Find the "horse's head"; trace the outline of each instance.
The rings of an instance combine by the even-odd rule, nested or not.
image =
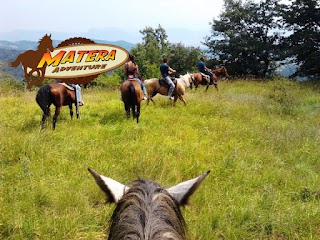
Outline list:
[[[188,80],[190,89],[192,89],[193,85],[193,80],[194,82],[193,75],[194,74],[187,73],[186,76]]]
[[[51,37],[51,33],[50,35],[48,35],[47,34],[39,40],[39,42],[38,49],[45,50],[43,51],[48,51],[48,50],[52,52],[54,49]]]
[[[109,201],[116,203],[116,207],[112,216],[109,237],[110,240],[115,239],[169,239],[182,240],[186,238],[185,231],[184,220],[179,207],[186,205],[190,196],[194,193],[201,183],[209,173],[209,171],[193,179],[181,183],[169,188],[162,188],[159,184],[152,181],[144,180],[140,179],[132,182],[129,186],[124,185],[110,178],[101,175],[90,168],[88,169],[101,189],[105,192],[108,197]]]
[[[227,68],[225,66],[221,66],[223,67],[220,67],[216,69],[212,70],[212,72],[218,76],[223,76],[227,78],[229,77],[229,75],[227,71]]]
[[[226,67],[223,67],[225,72],[225,77],[228,78],[229,78],[229,75]]]

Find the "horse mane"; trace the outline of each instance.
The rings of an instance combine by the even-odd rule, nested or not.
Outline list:
[[[47,41],[51,41],[52,42],[51,38],[51,34],[49,35],[46,34],[46,35],[41,38],[40,40],[39,38],[38,44],[38,48],[36,49],[38,49],[43,46],[41,45],[43,44]]]
[[[178,79],[179,80],[183,82],[185,84],[183,85],[189,86],[190,84],[190,80],[189,79],[191,78],[191,74],[189,73],[188,73],[184,75],[180,75]]]
[[[168,192],[157,183],[147,180],[139,179],[131,182],[129,191],[121,198],[116,207],[111,218],[111,223],[109,236],[108,240],[131,239],[138,239],[142,240],[147,239],[171,239],[180,240],[185,239],[185,223],[178,205],[176,201],[170,196]]]

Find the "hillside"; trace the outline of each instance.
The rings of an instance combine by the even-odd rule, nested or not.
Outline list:
[[[219,92],[210,87],[207,93],[202,86],[196,90],[187,89],[185,96],[187,107],[180,100],[174,108],[164,96],[155,96],[155,104],[142,102],[140,123],[126,119],[123,104],[120,100],[118,79],[106,79],[115,83],[115,90],[104,88],[87,88],[82,91],[85,104],[80,110],[81,118],[70,120],[68,107],[63,107],[55,131],[51,130],[52,119],[48,121],[47,128],[41,132],[40,128],[42,112],[35,101],[36,90],[22,90],[14,86],[0,87],[0,167],[0,239],[106,239],[107,230],[114,205],[106,204],[106,198],[87,171],[89,166],[103,174],[120,182],[127,183],[138,177],[154,180],[165,186],[171,186],[177,183],[197,176],[210,169],[210,174],[190,200],[188,206],[181,210],[186,221],[188,240],[253,239],[320,239],[320,151],[319,147],[320,129],[320,112],[319,87],[311,84],[282,80],[268,81],[247,81],[243,79],[219,82]]]

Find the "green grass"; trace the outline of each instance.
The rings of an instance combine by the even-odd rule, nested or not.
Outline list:
[[[165,97],[157,95],[154,99],[157,105],[142,103],[140,123],[126,119],[119,91],[94,88],[82,89],[85,106],[81,108],[81,118],[70,120],[68,108],[64,107],[58,119],[56,130],[52,132],[50,119],[44,132],[40,130],[42,112],[35,102],[36,90],[28,91],[17,87],[0,89],[0,239],[106,239],[108,221],[115,206],[105,204],[105,197],[87,171],[88,166],[107,176],[126,183],[139,176],[156,181],[167,187],[194,177],[210,169],[211,173],[192,197],[189,205],[182,210],[186,220],[189,239],[320,239],[320,147],[320,98],[318,86],[277,80],[266,82],[242,81],[219,82],[219,93],[210,87],[206,94],[202,86],[195,91],[188,89],[185,96],[187,103],[186,108],[180,100],[173,108]]]

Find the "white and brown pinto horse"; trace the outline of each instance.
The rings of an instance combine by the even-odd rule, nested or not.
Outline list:
[[[188,73],[184,75],[180,75],[180,77],[175,79],[177,80],[177,81],[173,95],[174,97],[173,104],[174,106],[176,102],[179,98],[186,106],[186,102],[184,98],[185,97],[183,97],[187,87],[188,87],[192,88],[192,84],[193,84],[191,76],[193,76],[192,75]],[[147,91],[147,103],[148,105],[150,100],[154,103],[153,97],[158,93],[162,95],[167,95],[169,90],[168,86],[164,85],[160,85],[159,80],[158,78],[152,78],[144,81],[145,86]]]
[[[110,220],[110,224],[108,240],[122,240],[126,239],[147,240],[186,240],[185,222],[179,207],[186,205],[190,196],[194,193],[210,171],[208,171],[197,177],[181,183],[169,188],[164,188],[154,181],[139,179],[132,182],[128,185],[125,185],[112,179],[99,174],[94,169],[87,168],[99,186],[107,195],[109,202],[115,203],[116,207]]]

